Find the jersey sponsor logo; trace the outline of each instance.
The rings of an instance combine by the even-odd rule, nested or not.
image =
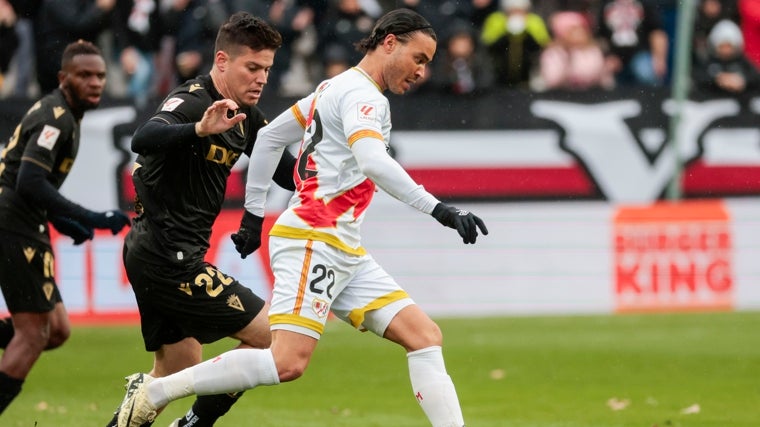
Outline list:
[[[225,165],[230,168],[236,163],[240,156],[239,154],[231,150],[229,150],[224,147],[213,144],[211,144],[208,151],[206,156],[206,160],[216,163]]]
[[[175,110],[178,106],[184,102],[184,100],[180,98],[174,97],[173,97],[164,102],[163,107],[162,105],[161,111],[166,111],[170,112]]]
[[[59,129],[49,125],[45,125],[37,140],[38,145],[49,150],[52,150],[61,132]]]
[[[361,103],[357,105],[357,116],[358,120],[362,121],[366,121],[373,122],[376,120],[376,109],[374,105],[365,103]]]
[[[57,106],[53,108],[53,114],[55,119],[57,119],[61,117],[66,111],[63,107],[59,106]]]

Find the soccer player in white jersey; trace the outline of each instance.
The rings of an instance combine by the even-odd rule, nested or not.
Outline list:
[[[240,230],[231,237],[243,258],[259,247],[266,194],[279,158],[287,145],[302,141],[294,177],[297,189],[287,209],[279,218],[270,233],[270,256],[275,279],[270,315],[273,342],[270,349],[237,349],[170,376],[153,379],[144,374],[143,387],[133,394],[119,420],[119,427],[137,427],[154,418],[156,411],[169,402],[194,393],[202,395],[232,392],[294,380],[303,374],[324,329],[330,311],[356,328],[370,331],[405,347],[413,393],[433,427],[461,427],[465,424],[454,385],[446,370],[441,350],[442,334],[439,328],[361,246],[359,227],[377,186],[403,202],[433,216],[444,225],[456,229],[465,243],[475,243],[478,233],[488,234],[484,222],[474,214],[443,204],[414,181],[387,152],[391,124],[389,105],[384,90],[403,95],[422,76],[436,49],[436,35],[427,20],[409,9],[397,9],[379,18],[371,34],[356,46],[366,54],[356,67],[320,84],[314,93],[302,99],[260,131],[250,159],[245,210]]]

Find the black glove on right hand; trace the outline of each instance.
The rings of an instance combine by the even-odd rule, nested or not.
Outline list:
[[[123,228],[131,223],[130,217],[118,210],[113,210],[99,213],[95,212],[89,212],[86,216],[85,222],[92,227],[100,229],[110,229],[113,235],[118,234]]]
[[[246,210],[242,218],[240,227],[238,231],[230,236],[235,246],[236,251],[240,254],[243,260],[261,246],[261,236],[263,224],[263,218],[251,213]]]
[[[474,244],[478,235],[478,227],[485,236],[489,233],[484,223],[481,219],[470,212],[446,205],[443,203],[438,203],[431,214],[439,222],[443,225],[457,230],[463,241],[466,244],[470,243]]]
[[[72,238],[74,242],[74,245],[78,245],[88,240],[92,239],[94,235],[94,231],[92,227],[88,227],[73,219],[61,216],[52,216],[48,219],[57,231]]]

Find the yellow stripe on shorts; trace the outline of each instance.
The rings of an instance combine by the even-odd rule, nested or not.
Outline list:
[[[270,325],[282,324],[300,326],[315,331],[321,335],[324,331],[324,325],[321,323],[314,320],[293,314],[274,314],[269,317]]]
[[[408,293],[402,290],[397,290],[373,301],[364,307],[352,310],[349,314],[348,317],[354,327],[359,328],[364,321],[367,312],[381,308],[389,304],[409,297]]]

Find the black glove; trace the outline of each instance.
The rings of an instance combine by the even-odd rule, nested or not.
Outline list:
[[[431,215],[439,222],[445,226],[456,229],[462,238],[465,244],[471,243],[475,244],[479,228],[483,235],[487,235],[488,231],[484,223],[481,219],[470,212],[446,205],[443,203],[438,203],[435,207]]]
[[[95,212],[89,212],[86,214],[84,222],[88,225],[98,229],[110,229],[114,235],[119,233],[125,226],[130,225],[131,221],[127,215],[118,210],[108,211],[99,213]]]
[[[256,250],[261,246],[261,236],[263,224],[263,218],[246,211],[245,211],[241,221],[241,225],[237,233],[235,233],[230,236],[235,246],[235,249],[241,254],[241,258],[244,259]]]
[[[92,239],[94,235],[94,231],[92,227],[88,227],[73,219],[61,216],[50,216],[49,220],[56,230],[61,233],[70,237],[74,240],[74,245],[78,245],[88,240]]]

